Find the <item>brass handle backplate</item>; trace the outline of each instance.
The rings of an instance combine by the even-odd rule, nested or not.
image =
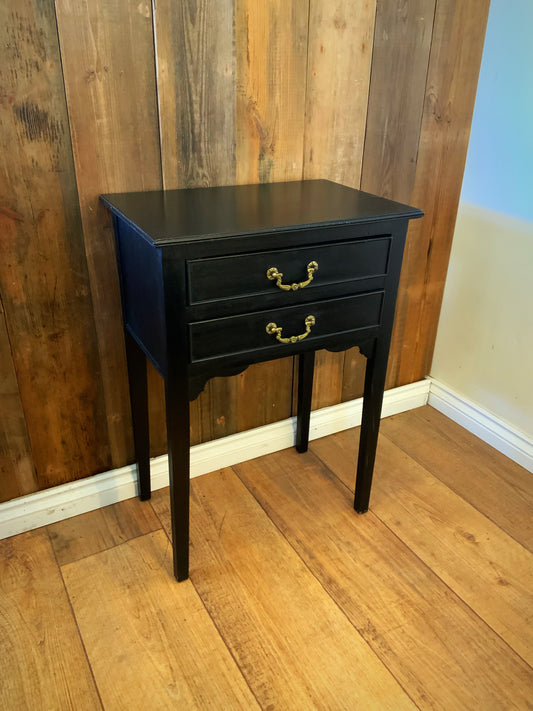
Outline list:
[[[276,280],[276,286],[285,291],[294,291],[305,287],[312,281],[314,272],[318,270],[318,263],[315,261],[311,261],[307,266],[307,272],[308,276],[307,280],[298,283],[286,284],[282,284],[283,273],[279,272],[275,266],[268,269],[266,275],[269,280]]]
[[[286,344],[293,344],[305,339],[310,332],[312,327],[316,322],[314,315],[308,315],[304,321],[306,329],[304,333],[299,335],[285,338],[281,336],[282,331],[282,327],[278,327],[275,323],[271,322],[266,327],[266,332],[270,335],[275,335],[277,340],[281,343]]]

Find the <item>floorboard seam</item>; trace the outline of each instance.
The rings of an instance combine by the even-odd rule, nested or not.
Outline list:
[[[76,626],[76,628],[84,656],[86,660],[95,689],[102,711],[105,711],[105,707],[101,695],[88,654],[85,644],[72,603],[68,589],[65,582],[61,566],[59,565],[48,527],[46,531],[49,542],[58,570],[72,616]]]
[[[533,554],[533,550],[532,550],[526,546],[511,533],[506,530],[486,512],[481,510],[477,505],[464,497],[461,493],[435,473],[428,469],[422,461],[412,454],[403,446],[386,434],[382,433],[379,435],[384,437],[432,476],[440,482],[463,501],[474,508],[477,512],[486,518],[521,547],[528,552]],[[526,505],[529,502],[525,501]]]
[[[249,493],[259,506],[272,524],[295,553],[298,558],[324,591],[325,593],[359,636],[364,644],[368,647],[370,651],[387,671],[398,685],[398,686],[412,703],[415,708],[420,709],[410,694],[389,667],[356,626],[345,611],[340,604],[332,595],[313,571],[308,564],[281,529],[244,481],[239,474],[237,470],[240,465],[234,465],[232,468],[235,474]],[[316,455],[312,455],[319,459]]]
[[[454,597],[482,622],[482,624],[494,634],[509,648],[512,653],[531,669],[533,668],[508,641],[503,638],[500,633],[496,630],[475,610],[435,571],[383,520],[375,510],[370,505],[369,510],[392,535],[436,578],[452,593]],[[353,495],[354,493],[316,453],[312,452],[313,454],[321,463],[333,476],[337,481]],[[417,461],[406,452],[400,448],[403,453],[421,466]],[[494,524],[505,533],[498,524]],[[433,476],[425,467],[423,467],[429,474]],[[457,494],[458,497],[465,501],[461,496]],[[447,486],[443,481],[443,486]]]

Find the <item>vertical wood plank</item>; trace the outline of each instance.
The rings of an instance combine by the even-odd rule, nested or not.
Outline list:
[[[300,179],[302,174],[305,106],[308,17],[308,4],[292,0],[235,0],[236,88],[236,182],[240,184]],[[255,365],[227,384],[234,390],[229,402],[235,402],[234,417],[230,408],[226,418],[227,434],[289,417],[292,409],[293,358],[283,358],[271,362]]]
[[[123,339],[121,335],[121,307],[110,216],[98,200],[99,193],[161,188],[161,180],[151,6],[147,0],[134,4],[121,0],[111,3],[100,0],[56,0],[57,16],[83,226],[104,386],[107,422],[110,438],[113,464],[118,467],[133,456],[130,413]],[[163,402],[152,398],[152,415],[158,418],[160,428],[164,428]]]
[[[164,419],[165,401],[164,380],[155,368],[147,361],[148,404],[149,412],[150,452],[151,457],[161,455],[167,451],[167,447],[166,424]]]
[[[238,184],[300,179],[302,174],[308,15],[308,5],[297,0],[235,0],[236,104],[235,125],[236,157],[236,180]],[[291,396],[293,373],[293,358],[285,358],[252,366],[240,375],[227,381],[225,395],[230,403],[225,413],[225,430],[227,434],[289,417],[291,413]],[[217,401],[213,400],[214,413],[217,413]]]
[[[409,231],[405,267],[411,276],[407,289],[403,345],[400,356],[396,386],[418,380],[428,374],[432,356],[461,187],[490,0],[476,0],[466,3],[455,0],[437,0],[415,179],[411,202],[425,211],[425,217],[413,223]]]
[[[312,409],[318,409],[339,403],[342,397],[343,381],[343,375],[345,356],[345,352],[332,352],[324,350],[320,350],[316,354],[315,372],[312,401]]]
[[[373,47],[372,74],[370,85],[361,182],[361,189],[401,202],[409,202],[414,184],[427,74],[436,0],[378,0],[377,7]]]
[[[327,0],[311,0],[310,4],[304,158],[303,178],[326,178],[356,188],[360,186],[369,87],[370,81],[376,0],[363,3],[332,3]],[[346,397],[343,376],[347,354],[320,351],[317,355],[312,409],[336,404]],[[355,358],[360,368],[364,366],[364,359],[356,350],[349,354],[349,362]]]
[[[41,530],[0,541],[0,657],[2,661],[2,681],[0,685],[0,706],[4,709],[60,709],[70,710],[102,708],[78,632],[76,624],[46,532]]]
[[[364,382],[366,370],[366,359],[356,347],[345,351],[343,372],[342,391],[341,401],[344,402],[362,397],[364,390]]]
[[[307,34],[308,30],[308,5],[297,0],[235,0],[236,84],[236,175],[238,184],[301,179],[302,173],[306,76]]]
[[[235,58],[233,25],[234,19],[234,0],[224,0],[213,5],[205,0],[198,2],[159,0],[154,5],[154,34],[155,40],[163,186],[167,189],[197,187],[235,183]],[[226,412],[235,410],[232,395],[231,378],[208,382],[204,390],[190,406],[191,445],[210,440],[218,431],[220,437],[227,433],[225,426],[220,429],[220,423],[226,423]],[[213,409],[211,395],[212,390],[223,398],[223,414]]]
[[[4,310],[0,298],[0,501],[5,501],[37,490],[38,486],[33,465],[31,449],[19,390],[6,326]]]
[[[304,164],[304,178],[326,178],[359,189],[360,183],[371,67],[376,0],[360,3],[332,3],[327,0],[311,0],[310,4]]]
[[[256,182],[300,178],[302,169],[307,27],[307,6],[295,1],[254,2],[227,0],[216,5],[206,2],[191,3],[162,0],[155,4],[155,27],[163,177],[165,187],[185,187]],[[291,411],[292,358],[251,367],[238,377],[213,379],[191,407],[191,442],[199,442],[288,417]]]
[[[191,445],[198,444],[202,442],[211,440],[214,436],[213,431],[214,425],[212,421],[211,408],[211,389],[214,382],[214,379],[207,382],[201,394],[194,401],[190,403],[190,441]]]
[[[0,10],[0,111],[2,115],[2,131],[0,135],[0,288],[39,487],[44,488],[109,468],[110,460],[87,267],[83,244],[59,53],[55,14],[52,1],[22,0],[16,3],[2,3]]]
[[[234,15],[233,0],[220,0],[214,4],[205,0],[192,3],[185,0],[158,0],[155,4],[155,34],[163,180],[165,189],[209,186],[235,183],[235,60],[233,30]]]
[[[378,0],[374,38],[373,57],[361,185],[363,190],[399,201],[409,203],[414,185],[432,34],[436,0],[417,0],[407,3],[403,0],[388,2]],[[396,386],[404,335],[408,290],[412,279],[416,278],[411,269],[412,263],[407,252],[418,249],[416,244],[410,243],[406,248],[406,254],[400,282],[390,353],[386,387]],[[345,389],[349,390],[351,375],[350,366],[358,368],[358,362],[346,363],[345,376]]]

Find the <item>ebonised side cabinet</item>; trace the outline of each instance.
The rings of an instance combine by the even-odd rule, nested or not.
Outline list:
[[[113,215],[121,288],[136,457],[138,465],[140,499],[150,498],[150,477],[146,361],[147,356],[165,379],[174,569],[177,580],[188,578],[189,520],[189,401],[197,397],[210,377],[239,373],[252,363],[293,355],[299,357],[299,379],[296,448],[301,452],[307,450],[315,350],[340,351],[356,345],[367,358],[361,433],[356,479],[355,510],[363,514],[368,508],[391,333],[404,244],[409,219],[423,216],[420,210],[323,180],[131,193],[100,196]]]

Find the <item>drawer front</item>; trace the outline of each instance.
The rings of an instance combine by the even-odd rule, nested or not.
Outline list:
[[[296,345],[303,341],[317,348],[323,347],[322,342],[327,343],[327,339],[339,334],[379,325],[384,291],[379,291],[360,295],[322,301],[301,305],[197,322],[189,325],[190,333],[191,363],[213,358],[218,358],[252,351],[256,352],[278,347],[289,355]]]
[[[317,287],[387,274],[391,237],[383,236],[368,239],[324,245],[193,260],[187,261],[188,301],[190,305],[213,301],[287,291],[293,290],[281,288],[308,281],[312,277],[308,284],[298,288],[310,291]],[[283,275],[279,280],[272,270]],[[272,278],[266,276],[270,269]]]

